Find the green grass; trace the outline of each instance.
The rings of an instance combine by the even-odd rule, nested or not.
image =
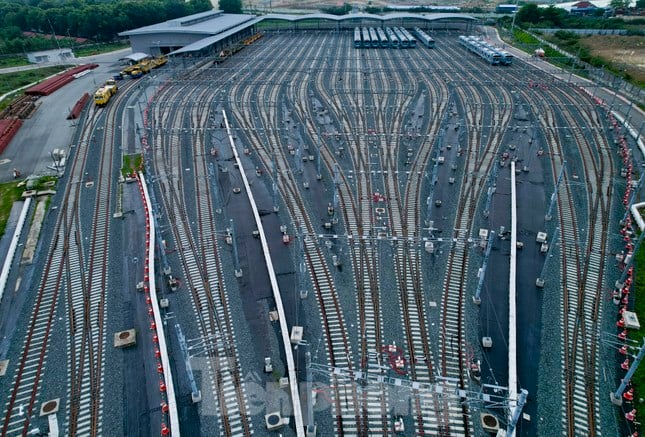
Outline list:
[[[629,330],[629,338],[642,344],[643,338],[645,335],[645,251],[639,250],[636,255],[634,266],[634,279],[633,292],[635,297],[634,301],[635,303],[633,311],[637,314],[641,327],[639,330]],[[631,379],[638,397],[645,397],[645,367],[640,365]]]
[[[125,178],[130,174],[138,172],[140,170],[142,170],[143,158],[141,154],[137,154],[133,155],[123,155],[123,165],[121,169],[121,173]]]
[[[20,199],[23,189],[18,187],[18,182],[10,182],[8,183],[0,184],[0,236],[4,234],[9,216],[14,202]]]
[[[91,47],[86,47],[80,46],[74,49],[73,51],[76,57],[82,57],[95,55],[114,51],[119,50],[130,47],[130,43],[109,43],[111,44],[95,45]]]
[[[55,185],[52,187],[45,186],[49,182],[55,182],[59,179],[55,176],[42,176],[33,182],[31,189],[35,190],[39,190],[54,189]]]
[[[26,57],[21,55],[17,55],[15,56],[9,56],[0,58],[0,68],[14,67],[17,66],[30,65]]]
[[[71,67],[63,64],[62,66],[52,66],[36,69],[16,72],[3,74],[0,74],[0,95],[7,93],[34,82],[36,82]]]

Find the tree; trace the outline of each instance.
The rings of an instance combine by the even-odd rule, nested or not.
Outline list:
[[[635,5],[637,9],[645,9],[645,0],[636,0],[636,5]]]
[[[552,23],[553,27],[561,27],[565,19],[566,19],[567,13],[564,9],[555,7],[552,5],[547,8],[541,9],[541,20],[548,21]]]
[[[616,9],[625,9],[629,7],[630,1],[631,0],[611,0],[609,4],[611,8]]]
[[[532,4],[527,4],[523,6],[517,11],[516,16],[516,21],[522,23],[536,23],[540,21],[540,16],[541,16],[539,8],[538,8],[537,4],[530,3]]]
[[[238,14],[242,13],[242,0],[219,0],[219,8],[226,13]]]

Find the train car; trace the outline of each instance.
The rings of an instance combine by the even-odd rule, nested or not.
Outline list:
[[[370,46],[374,48],[378,48],[380,44],[376,30],[372,27],[369,28],[370,42],[371,40]]]
[[[362,29],[362,47],[365,48],[369,48],[371,45],[371,41],[369,32],[368,28],[364,27]]]
[[[459,36],[459,43],[467,49],[484,59],[492,65],[500,65],[503,61],[503,55],[495,47],[476,37],[472,36]]]
[[[500,63],[501,58],[500,54],[493,50],[491,50],[485,47],[482,47],[480,53],[481,56],[488,62],[492,65],[499,65]]]
[[[409,42],[407,38],[405,36],[398,28],[394,27],[393,30],[400,42],[399,47],[402,48],[408,48],[409,46]]]
[[[513,55],[512,54],[508,52],[503,50],[498,51],[501,57],[500,63],[507,66],[512,64],[513,59]]]
[[[356,48],[360,48],[362,47],[361,32],[359,28],[357,26],[354,30],[354,47]]]
[[[426,47],[430,48],[434,48],[435,44],[435,43],[434,39],[427,34],[421,29],[417,27],[416,26],[413,30],[416,36]]]
[[[118,86],[116,80],[113,78],[111,78],[106,81],[106,83],[95,92],[94,99],[96,105],[100,107],[104,106],[108,103],[112,96],[116,94],[118,90]]]
[[[403,27],[400,28],[401,31],[407,39],[408,41],[408,47],[411,48],[416,48],[416,40],[414,36],[406,29]]]
[[[395,48],[399,48],[400,46],[400,42],[393,30],[392,28],[388,27],[386,27],[385,32],[386,30],[386,35],[387,35],[390,42],[390,47]]]
[[[163,55],[160,55],[153,59],[153,68],[158,68],[164,65],[168,62],[168,58],[167,57]]]
[[[380,47],[385,48],[389,48],[390,46],[389,41],[384,30],[383,29],[379,27],[377,30],[378,38],[379,36]]]

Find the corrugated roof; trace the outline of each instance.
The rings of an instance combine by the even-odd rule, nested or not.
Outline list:
[[[244,29],[265,20],[280,20],[294,22],[316,19],[322,20],[339,21],[362,19],[386,22],[390,20],[409,19],[432,21],[447,19],[476,20],[476,18],[467,15],[456,13],[431,13],[419,14],[403,12],[397,12],[384,15],[379,15],[364,13],[354,13],[341,16],[321,13],[301,15],[281,14],[269,14],[258,17],[244,14],[224,14],[219,11],[210,11],[199,14],[195,14],[190,16],[120,33],[119,36],[126,36],[162,33],[205,34],[205,38],[190,44],[169,54],[174,55],[199,51]]]
[[[251,25],[261,20],[257,19],[252,23],[247,23],[224,32],[219,33],[210,37],[205,38],[185,46],[180,49],[174,51],[168,54],[170,55],[175,55],[184,53],[195,52],[199,51],[228,37]]]
[[[134,62],[138,62],[142,60],[143,59],[150,57],[150,55],[142,52],[136,52],[123,57],[118,60],[130,60]]]
[[[164,22],[119,33],[120,36],[128,36],[158,33],[173,33],[200,34],[211,35],[228,30],[241,24],[256,18],[254,15],[242,14],[224,14],[219,11],[210,11]]]
[[[302,15],[280,14],[268,14],[261,17],[264,20],[268,20],[273,19],[293,22],[314,19],[325,19],[333,21],[340,21],[360,19],[368,19],[380,21],[385,21],[409,18],[410,19],[419,19],[429,21],[433,21],[443,19],[450,19],[454,18],[468,20],[475,20],[475,18],[467,15],[455,13],[428,13],[422,14],[402,12],[389,13],[391,14],[380,15],[365,13],[356,13],[344,15],[336,15],[319,13]]]

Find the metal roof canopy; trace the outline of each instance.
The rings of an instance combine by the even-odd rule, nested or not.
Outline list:
[[[347,21],[359,19],[363,19],[376,20],[385,22],[390,20],[407,19],[411,19],[431,21],[435,21],[443,19],[460,19],[468,21],[473,21],[477,19],[467,15],[456,13],[430,13],[424,14],[414,13],[399,12],[380,15],[365,13],[352,13],[340,16],[336,15],[319,13],[302,15],[280,14],[268,14],[260,17],[260,21],[267,20],[281,20],[293,22],[314,19],[324,19],[332,21]]]
[[[205,38],[183,47],[168,54],[171,55],[176,55],[184,53],[197,52],[205,48],[229,37],[239,32],[244,29],[249,27],[255,24],[261,20],[256,19],[249,22],[243,24],[224,32],[219,33],[215,35]]]
[[[127,60],[136,63],[142,60],[150,57],[150,55],[142,52],[136,52],[123,57],[119,58],[119,60]]]
[[[120,36],[148,35],[158,33],[171,34],[175,33],[190,34],[205,34],[205,38],[187,45],[168,54],[175,55],[186,53],[197,52],[206,48],[262,21],[269,20],[280,20],[294,23],[306,20],[326,20],[338,22],[366,19],[384,22],[405,19],[433,21],[456,19],[466,21],[477,21],[474,17],[458,13],[430,13],[422,14],[416,13],[398,12],[380,15],[365,13],[352,13],[340,16],[329,14],[319,13],[302,15],[280,14],[269,14],[258,17],[246,14],[225,14],[217,9],[205,12],[119,33]]]
[[[228,30],[248,21],[254,20],[257,16],[245,14],[225,14],[220,11],[212,10],[207,12],[196,14],[151,25],[119,33],[119,36],[132,36],[163,33],[170,34],[174,33],[187,34],[196,34],[213,35]]]

